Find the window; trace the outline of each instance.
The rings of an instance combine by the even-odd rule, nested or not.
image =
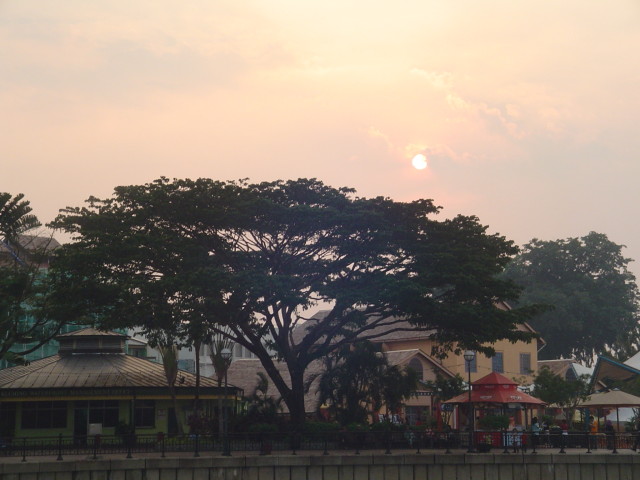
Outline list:
[[[418,380],[424,380],[423,367],[422,363],[418,358],[414,358],[408,363],[408,368],[412,370],[417,374]]]
[[[424,424],[429,417],[429,407],[413,406],[405,406],[405,416],[406,420],[409,425],[420,425]]]
[[[67,424],[67,406],[65,401],[55,401],[35,402],[31,401],[22,403],[22,429],[29,429],[66,428]]]
[[[88,411],[88,423],[98,423],[103,425],[103,427],[114,427],[117,425],[119,418],[119,402],[116,400],[93,400],[89,401],[76,401],[75,408],[86,408]]]
[[[469,372],[473,373],[477,372],[477,352],[476,354],[471,362],[467,362],[463,357],[463,359],[465,366],[465,373],[469,373]]]
[[[179,370],[183,370],[191,373],[195,373],[195,360],[193,359],[180,359],[182,360],[178,360],[177,364]]]
[[[529,353],[520,353],[520,374],[523,374],[528,375],[532,372],[531,365],[531,354]]]
[[[492,371],[495,372],[499,373],[503,373],[504,371],[503,353],[501,352],[496,352],[492,358]]]
[[[137,400],[135,403],[135,426],[142,428],[151,428],[155,427],[155,400]]]
[[[13,437],[15,433],[16,419],[16,402],[0,402],[0,442],[2,441],[1,438],[6,437]]]

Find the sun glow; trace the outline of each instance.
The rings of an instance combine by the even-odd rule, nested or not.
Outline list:
[[[418,154],[414,156],[412,160],[412,164],[415,169],[421,170],[426,168],[427,166],[427,160],[424,154]]]

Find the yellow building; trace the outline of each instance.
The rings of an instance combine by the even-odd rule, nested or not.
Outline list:
[[[546,344],[542,338],[535,339],[529,343],[519,341],[513,343],[503,339],[490,345],[495,349],[495,355],[491,357],[481,354],[477,354],[473,362],[467,364],[464,359],[462,353],[458,354],[450,353],[445,359],[438,359],[432,355],[433,348],[438,344],[432,338],[433,330],[413,328],[407,325],[407,330],[399,330],[380,336],[375,342],[382,344],[382,350],[386,352],[402,350],[420,350],[447,370],[453,374],[459,374],[464,380],[468,378],[469,366],[471,371],[471,382],[481,378],[492,372],[496,372],[516,381],[521,385],[533,384],[533,378],[537,370],[538,353]],[[525,323],[518,326],[519,330],[532,333],[537,333],[530,325]],[[509,308],[505,303],[501,308]]]

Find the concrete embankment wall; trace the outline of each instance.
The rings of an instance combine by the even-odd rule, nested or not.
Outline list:
[[[528,455],[472,454],[379,455],[363,454],[359,455],[334,455],[324,456],[292,455],[179,458],[104,459],[90,460],[39,461],[31,457],[27,462],[0,463],[0,480],[308,480],[535,480],[640,480],[640,455],[627,454],[615,455],[586,454]]]

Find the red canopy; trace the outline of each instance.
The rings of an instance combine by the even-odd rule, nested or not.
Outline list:
[[[471,403],[496,403],[503,404],[512,403],[536,405],[545,405],[543,401],[517,390],[517,383],[493,371],[492,373],[472,383],[471,398]],[[466,392],[444,402],[446,404],[463,404],[469,402],[469,394]]]

